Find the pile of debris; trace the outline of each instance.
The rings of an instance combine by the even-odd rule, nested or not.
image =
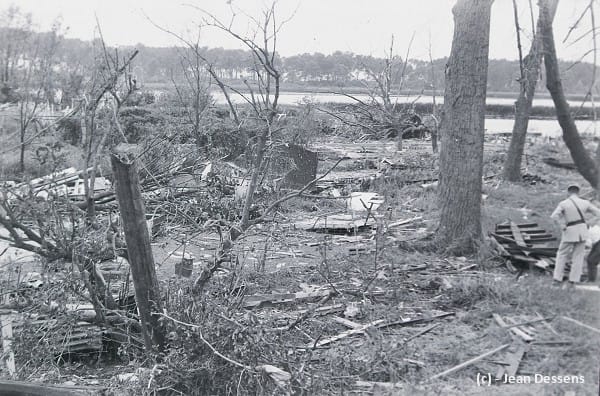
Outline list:
[[[507,259],[507,265],[509,269],[514,272],[521,271],[532,266],[545,270],[550,270],[554,265],[557,249],[556,238],[549,232],[540,227],[537,223],[530,223],[518,224],[511,222],[496,225],[495,232],[491,234],[491,239],[495,244],[497,250],[501,256]]]

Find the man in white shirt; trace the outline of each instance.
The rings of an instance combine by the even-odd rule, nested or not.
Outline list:
[[[562,282],[566,263],[571,261],[571,268],[569,276],[569,282],[575,283],[580,281],[583,268],[585,248],[585,242],[588,236],[588,226],[586,222],[585,214],[590,212],[596,216],[600,216],[600,210],[588,201],[579,197],[579,187],[575,185],[568,186],[568,198],[560,202],[550,217],[560,224],[562,231],[561,241],[558,249],[553,276],[554,281],[557,285]]]

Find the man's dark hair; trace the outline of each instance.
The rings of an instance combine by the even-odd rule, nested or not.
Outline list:
[[[569,192],[567,193],[579,193],[580,190],[578,186],[569,186],[567,191]]]

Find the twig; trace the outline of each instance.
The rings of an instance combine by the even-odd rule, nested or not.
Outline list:
[[[164,313],[156,313],[160,316],[162,316],[178,324],[191,328],[196,329],[201,340],[213,353],[228,362],[251,372],[257,372],[251,367],[243,364],[229,358],[219,352],[205,339],[202,334],[201,327],[197,325],[192,324],[183,322],[171,317]]]

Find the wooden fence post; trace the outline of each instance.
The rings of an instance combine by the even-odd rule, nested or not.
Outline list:
[[[165,339],[164,330],[158,319],[157,313],[161,312],[160,292],[156,275],[155,268],[145,216],[145,210],[136,163],[136,150],[133,145],[121,144],[115,148],[111,158],[111,164],[116,184],[115,189],[117,199],[123,224],[136,301],[141,322],[144,342],[147,351],[152,351],[154,346],[163,347]]]
[[[10,312],[6,313],[0,312],[0,331],[2,343],[2,349],[5,355],[5,360],[8,371],[10,376],[14,378],[16,371],[14,353],[12,349],[12,340],[13,336],[12,323],[12,316]]]

